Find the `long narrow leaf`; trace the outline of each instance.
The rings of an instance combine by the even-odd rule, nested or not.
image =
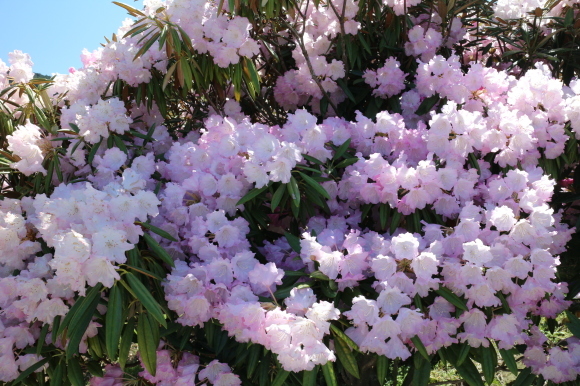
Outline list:
[[[126,4],[115,1],[112,2],[128,11],[131,16],[139,16],[146,17],[146,15],[142,12]]]
[[[517,365],[517,363],[514,357],[514,350],[499,349],[500,354],[506,366],[510,371],[513,374],[517,376],[519,371]]]
[[[159,245],[159,243],[149,235],[145,233],[143,237],[150,249],[164,262],[173,268],[175,265],[174,261],[164,248]]]
[[[74,354],[78,353],[80,343],[92,319],[97,306],[100,300],[102,284],[98,282],[98,285],[94,287],[87,293],[87,297],[83,299],[83,303],[73,317],[70,322],[68,334],[69,341],[66,350],[66,357],[68,361]]]
[[[131,345],[133,341],[134,332],[135,324],[136,323],[135,318],[131,318],[126,325],[123,332],[119,348],[119,353],[118,360],[120,365],[122,369],[124,369],[129,356]]]
[[[336,375],[334,370],[334,366],[333,362],[330,361],[323,365],[322,366],[323,373],[326,383],[327,386],[338,386]]]
[[[277,374],[272,383],[272,386],[282,386],[284,385],[287,378],[290,374],[290,372],[283,369],[279,369]]]
[[[129,285],[134,292],[136,296],[141,303],[150,314],[163,326],[167,329],[167,324],[162,311],[161,307],[158,303],[153,297],[149,291],[145,286],[136,276],[129,272],[126,272],[125,276]]]
[[[340,336],[335,335],[334,340],[334,349],[338,359],[348,373],[360,380],[360,376],[357,361],[350,348],[347,343],[342,340]]]
[[[45,358],[41,360],[32,365],[22,372],[19,375],[12,383],[12,385],[16,385],[20,383],[30,375],[37,370],[45,365],[50,359],[51,358]]]
[[[253,189],[249,192],[236,203],[236,206],[242,205],[256,197],[265,191],[269,186],[270,185],[266,185],[265,187]]]
[[[153,318],[150,318],[149,314],[145,313],[139,315],[137,326],[137,339],[139,348],[139,352],[143,363],[146,369],[151,375],[155,376],[156,372],[157,364],[156,352],[159,341],[158,325]]]
[[[111,360],[115,360],[117,357],[117,353],[123,325],[123,305],[121,293],[121,289],[118,282],[111,289],[109,297],[109,301],[107,307],[107,312],[105,316],[105,323],[106,331],[105,340],[107,352]]]
[[[81,368],[78,358],[75,357],[67,361],[67,374],[69,380],[73,386],[85,386],[85,382]]]
[[[314,179],[307,175],[301,172],[298,172],[298,173],[308,185],[309,185],[319,194],[325,198],[329,200],[331,199],[330,196],[326,190],[317,182]]]
[[[460,298],[455,294],[448,289],[442,286],[440,286],[438,290],[435,290],[435,292],[444,298],[459,309],[466,311],[468,310],[466,303]]]
[[[420,339],[416,334],[415,336],[411,338],[411,340],[418,351],[425,359],[426,360],[430,361],[429,355],[424,345]]]

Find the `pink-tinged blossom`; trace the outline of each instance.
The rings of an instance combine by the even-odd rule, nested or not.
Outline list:
[[[326,301],[322,301],[313,304],[307,312],[305,316],[309,319],[314,321],[319,329],[323,330],[327,333],[330,327],[329,320],[337,320],[340,316],[340,311],[334,307],[334,304]]]
[[[530,262],[523,259],[523,256],[519,255],[510,259],[505,263],[504,268],[509,273],[514,277],[516,277],[520,279],[524,279],[528,277],[529,272],[532,271],[532,265]]]
[[[380,308],[385,314],[394,314],[399,311],[400,308],[405,305],[410,304],[411,300],[406,294],[402,293],[400,289],[396,287],[392,288],[388,287],[381,291],[377,299],[377,304]]]
[[[351,310],[344,312],[344,315],[351,319],[355,326],[362,325],[368,325],[372,326],[378,321],[379,315],[379,308],[376,301],[367,299],[361,295],[353,298],[353,305]]]
[[[388,58],[385,62],[384,66],[375,71],[367,70],[363,76],[365,82],[375,89],[373,91],[373,95],[387,98],[400,93],[401,91],[405,89],[405,74],[400,68],[400,63],[394,58]]]
[[[477,240],[463,244],[463,251],[464,249],[463,259],[477,266],[483,266],[494,258],[490,251],[490,247],[483,244],[483,243],[479,238]]]
[[[419,241],[416,236],[410,233],[404,233],[400,235],[393,237],[391,241],[391,250],[395,256],[399,260],[406,259],[411,260],[415,258],[418,254]]]
[[[511,349],[515,344],[524,344],[524,335],[520,326],[520,324],[515,315],[505,314],[503,315],[496,315],[491,321],[488,326],[488,333],[491,338],[495,339],[500,349]]]
[[[506,206],[501,206],[493,209],[491,213],[490,222],[495,227],[500,231],[510,231],[513,226],[515,225],[517,220],[515,219],[513,210]]]
[[[374,272],[376,278],[381,281],[385,281],[392,276],[396,272],[397,266],[397,261],[392,257],[383,255],[379,255],[371,261],[371,267]]]
[[[50,142],[42,137],[41,129],[28,121],[24,126],[18,126],[14,132],[6,137],[8,144],[7,149],[20,159],[18,162],[11,164],[11,167],[18,170],[27,176],[37,172],[46,174],[46,170],[42,165],[44,158],[44,154],[51,146]]]
[[[256,265],[253,270],[248,273],[249,280],[253,287],[259,294],[263,293],[267,293],[272,290],[272,289],[275,284],[280,285],[282,282],[282,278],[284,275],[284,271],[277,268],[275,264],[270,262],[264,265],[260,264]]]
[[[89,286],[95,286],[98,282],[102,283],[105,287],[109,288],[113,287],[115,280],[120,280],[120,277],[110,260],[102,256],[95,256],[84,263],[82,271],[86,279]]]
[[[305,316],[308,310],[317,300],[312,289],[310,288],[293,288],[290,292],[290,296],[285,299],[286,309],[287,311],[300,316]]]
[[[126,233],[118,229],[107,227],[106,228],[94,234],[92,238],[93,242],[93,247],[92,251],[94,255],[102,256],[110,260],[121,264],[125,262],[126,260],[125,252],[133,249],[133,246],[127,242]]]
[[[413,260],[412,259],[411,266],[418,279],[428,279],[437,274],[438,268],[438,260],[435,254],[428,252],[423,252]]]

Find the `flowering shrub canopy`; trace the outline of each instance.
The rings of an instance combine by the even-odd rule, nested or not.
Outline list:
[[[444,360],[470,385],[492,384],[500,361],[520,385],[573,382],[580,376],[580,321],[573,313],[580,269],[573,270],[566,254],[575,242],[578,144],[580,137],[580,86],[577,61],[579,24],[577,2],[393,1],[249,1],[145,0],[142,11],[117,2],[132,15],[100,50],[82,52],[83,67],[48,79],[34,78],[31,57],[19,51],[11,52],[9,65],[0,61],[0,304],[0,382],[73,384],[116,385],[125,382],[165,385],[318,384],[395,384],[402,373],[406,384],[427,385],[432,367]],[[552,333],[560,322],[570,329],[558,342]]]

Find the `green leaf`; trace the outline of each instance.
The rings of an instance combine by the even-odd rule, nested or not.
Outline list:
[[[536,375],[532,374],[530,368],[526,368],[521,371],[516,379],[512,385],[513,386],[529,386],[533,383],[536,378]]]
[[[251,89],[253,89],[254,93],[257,94],[260,90],[260,82],[259,75],[255,66],[252,60],[251,59],[246,57],[245,60],[245,68],[249,72],[250,76],[250,81]]]
[[[135,326],[136,321],[135,318],[131,318],[125,326],[122,334],[119,348],[119,352],[118,361],[122,369],[124,370],[126,363],[128,359],[131,346],[133,342],[133,338]]]
[[[178,71],[180,70],[183,77],[183,82],[184,82],[183,86],[185,90],[190,91],[193,85],[193,76],[190,65],[186,59],[182,58],[179,62],[180,62],[180,67]]]
[[[53,372],[51,376],[50,383],[50,385],[59,386],[63,385],[63,381],[65,370],[65,364],[66,362],[61,358],[61,359]]]
[[[45,189],[45,193],[48,193],[49,189],[49,188],[51,185],[52,178],[54,170],[54,162],[50,161],[48,167],[47,174],[45,178],[45,183],[44,185]]]
[[[286,238],[290,246],[296,253],[300,253],[301,251],[300,238],[288,232],[285,232],[284,235]]]
[[[271,385],[274,386],[283,386],[285,383],[287,377],[289,376],[290,372],[283,369],[279,369]]]
[[[458,366],[462,365],[465,360],[468,356],[471,348],[467,341],[462,344],[457,357],[457,361],[455,365]]]
[[[354,96],[343,79],[337,79],[336,82],[341,88],[349,99],[354,103],[356,103],[357,102]]]
[[[490,344],[488,348],[481,346],[479,349],[481,356],[482,360],[481,365],[482,363],[482,368],[485,380],[489,386],[495,378],[495,374],[497,363],[497,355],[495,352],[495,348]]]
[[[163,230],[148,223],[142,222],[136,222],[135,224],[143,227],[148,229],[162,237],[167,239],[171,241],[177,242],[178,240],[176,239],[167,232]]]
[[[467,311],[468,309],[464,301],[461,299],[455,294],[448,289],[442,286],[440,286],[438,290],[434,291],[456,307],[462,310]]]
[[[300,193],[296,179],[295,179],[292,175],[288,184],[286,184],[289,195],[290,193],[290,198],[292,199],[295,206],[298,207],[300,206]]]
[[[159,31],[154,33],[152,37],[148,40],[143,45],[134,56],[133,60],[135,60],[145,54],[153,44],[157,41],[161,34]]]
[[[386,226],[389,214],[390,204],[385,203],[381,203],[379,207],[379,212],[380,224],[381,230],[386,229]]]
[[[430,361],[430,358],[424,345],[420,339],[416,334],[415,336],[411,338],[411,340],[418,351],[427,361]]]
[[[104,373],[103,374],[103,369],[101,365],[101,362],[93,360],[86,363],[87,370],[88,370],[90,374],[96,377],[103,377]]]
[[[333,332],[335,336],[340,337],[341,340],[345,343],[346,343],[349,348],[356,351],[359,351],[359,348],[357,344],[340,329],[340,328],[333,324],[331,324],[330,327],[331,331]]]
[[[164,278],[146,269],[141,267],[137,267],[127,263],[126,262],[123,266],[145,275],[150,277],[156,280],[162,281]]]
[[[72,123],[69,123],[69,125],[72,129],[72,130],[78,134],[79,132],[80,134],[80,130],[79,128],[76,124]]]
[[[304,154],[303,153],[303,158],[312,163],[314,163],[322,166],[324,165],[323,162],[311,156]]]
[[[175,267],[175,263],[171,257],[164,248],[159,245],[156,240],[146,233],[144,232],[143,237],[149,247],[160,259],[171,267]]]
[[[341,169],[356,163],[359,159],[356,157],[352,157],[354,158],[349,158],[345,159],[336,165],[335,164],[334,169]]]
[[[60,316],[62,315],[58,315],[54,318],[53,322],[51,335],[51,339],[53,343],[57,341],[57,339],[59,332],[62,317]],[[71,313],[72,309],[72,307],[67,314],[67,316]]]
[[[470,359],[466,359],[462,365],[456,367],[457,370],[461,377],[471,386],[485,386],[479,374],[479,372],[474,364]]]
[[[154,318],[149,313],[143,313],[138,316],[137,331],[137,340],[141,359],[146,369],[151,375],[155,376],[157,364],[156,352],[159,342],[159,327]]]
[[[249,349],[249,357],[247,367],[247,378],[251,378],[258,364],[260,355],[263,349],[261,345],[256,344],[252,344]]]
[[[508,302],[504,295],[501,291],[499,291],[494,295],[499,298],[502,304],[502,306],[507,313],[511,313],[511,309]]]
[[[381,355],[377,357],[376,368],[377,366],[377,378],[380,385],[383,385],[387,375],[388,365],[389,367],[388,361],[389,361],[387,357]]]
[[[329,281],[330,280],[329,277],[320,271],[317,270],[317,271],[312,272],[310,275],[311,278],[325,281]]]
[[[302,386],[316,386],[317,375],[320,367],[319,365],[316,365],[313,370],[303,372]]]
[[[40,335],[37,341],[36,353],[39,357],[41,355],[42,349],[45,343],[45,339],[47,335],[49,326],[49,324],[44,324],[41,330]]]
[[[340,336],[335,335],[334,342],[334,349],[337,355],[338,359],[348,373],[349,373],[356,378],[360,379],[359,371],[357,361],[347,343],[342,340]]]
[[[574,21],[574,10],[573,8],[569,8],[565,16],[564,23],[564,25],[566,28],[571,27]]]
[[[19,375],[12,383],[13,386],[14,386],[20,383],[30,375],[37,370],[45,365],[51,358],[45,358],[41,360],[32,365],[22,372]]]
[[[439,95],[437,94],[434,95],[423,100],[414,114],[421,115],[428,113],[435,105],[440,99]]]
[[[145,286],[135,275],[130,272],[126,272],[125,276],[129,285],[135,294],[138,299],[149,313],[153,317],[164,327],[167,328],[167,324],[162,311],[161,307],[158,303],[153,297],[149,291]]]
[[[126,154],[128,154],[128,150],[125,144],[121,138],[117,135],[112,135],[113,139],[116,146],[118,148],[121,150]]]
[[[395,209],[393,214],[392,216],[391,223],[389,229],[390,234],[393,234],[396,230],[399,225],[400,221],[401,221],[402,215],[399,211]]]
[[[56,153],[53,158],[54,168],[58,178],[59,182],[63,182],[64,181],[62,172],[60,166],[60,159],[58,155]]]
[[[211,344],[212,346],[215,333],[215,326],[213,322],[213,319],[210,320],[204,323],[204,330],[207,342],[210,346]]]
[[[323,365],[322,366],[323,373],[326,383],[327,386],[338,386],[338,385],[334,369],[333,362],[330,361]]]
[[[117,2],[118,1],[113,1],[113,4],[117,4],[116,5],[121,7],[128,11],[131,16],[139,16],[146,17],[146,15],[140,11],[130,6],[123,3]]]
[[[413,358],[414,362],[414,366],[412,382],[412,386],[427,386],[429,382],[431,369],[430,359],[425,359],[420,352],[415,353]]]
[[[317,182],[309,176],[301,172],[298,172],[298,173],[308,185],[312,187],[316,192],[328,200],[331,200],[330,196],[326,190]]]
[[[105,338],[107,353],[111,360],[116,360],[119,343],[121,336],[123,324],[123,305],[121,293],[121,290],[118,283],[115,283],[110,292],[105,319],[106,333]]]
[[[98,143],[94,144],[93,144],[88,156],[88,163],[91,164],[93,163],[94,156],[95,156],[100,146],[103,141],[103,138],[101,138],[101,139]]]
[[[69,340],[66,350],[66,357],[68,361],[74,354],[78,353],[79,345],[91,321],[97,306],[101,298],[102,283],[98,283],[97,285],[89,290],[85,298],[80,298],[76,301],[81,303],[81,304],[74,314],[69,323],[67,336]]]
[[[505,364],[512,374],[517,375],[518,375],[519,369],[518,371],[517,363],[515,359],[515,354],[513,349],[508,350],[504,349],[499,349],[500,354]]]
[[[285,184],[280,184],[275,193],[273,194],[271,204],[271,210],[273,213],[280,203],[284,194],[286,190]]]
[[[309,275],[305,272],[299,271],[284,271],[284,278],[289,277],[298,277],[307,276]]]
[[[236,206],[242,205],[256,197],[268,189],[269,185],[267,185],[261,188],[256,188],[251,190],[243,197],[236,203]]]
[[[165,75],[162,84],[162,88],[163,92],[166,88],[169,82],[179,62],[180,61],[176,61],[170,66]]]
[[[58,138],[53,138],[49,141],[58,141],[71,140],[75,140],[78,138],[74,137],[56,137]]]
[[[82,371],[79,362],[78,358],[74,357],[67,361],[67,375],[69,380],[73,386],[85,386],[85,383]]]
[[[577,318],[574,314],[567,310],[566,313],[567,316],[569,321],[570,321],[567,325],[567,326],[570,331],[575,337],[580,338],[580,319]]]
[[[369,45],[364,38],[363,36],[364,35],[359,33],[357,36],[358,37],[360,42],[363,47],[368,53],[368,54],[372,54],[371,49]]]

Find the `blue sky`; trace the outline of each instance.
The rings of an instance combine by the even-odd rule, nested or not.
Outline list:
[[[55,73],[67,73],[70,67],[78,68],[82,66],[80,59],[81,51],[85,48],[91,51],[100,47],[100,43],[105,43],[104,35],[110,38],[128,15],[124,9],[107,0],[0,0],[0,58],[8,65],[8,53],[17,49],[30,54],[34,64],[33,71],[48,75]],[[120,2],[128,4],[138,9],[142,8],[143,0],[117,0]]]

